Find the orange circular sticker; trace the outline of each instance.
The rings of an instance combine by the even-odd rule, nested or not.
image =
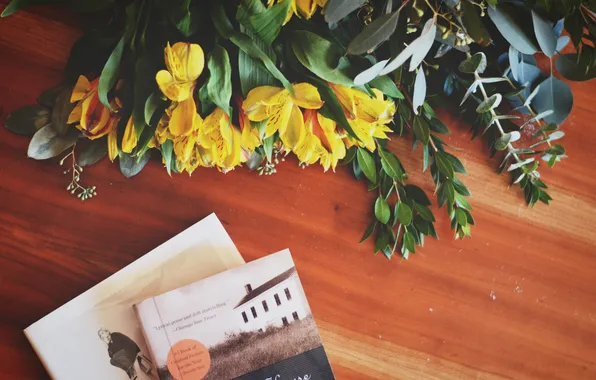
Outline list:
[[[185,339],[174,344],[168,353],[167,362],[167,367],[171,375],[177,380],[202,380],[209,370],[211,361],[208,349],[198,341],[190,339]]]

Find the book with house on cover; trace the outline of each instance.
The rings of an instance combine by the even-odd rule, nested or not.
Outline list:
[[[320,338],[289,250],[284,250],[158,296],[152,297],[134,306],[136,311],[161,380],[226,380],[230,379],[253,380],[330,380],[334,377]]]
[[[244,263],[238,251],[214,213],[202,220],[40,320],[27,328],[24,332],[51,377],[57,380],[139,380],[158,379],[157,372],[150,357],[144,337],[134,312],[133,305],[151,296],[171,290]]]

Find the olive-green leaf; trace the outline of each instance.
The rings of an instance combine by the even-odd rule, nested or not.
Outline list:
[[[420,204],[416,202],[414,202],[414,208],[423,219],[430,222],[434,222],[435,218],[431,210],[426,206]]]
[[[528,24],[530,16],[523,8],[508,4],[500,4],[494,8],[488,7],[488,15],[496,26],[499,31],[507,41],[519,51],[524,54],[533,55],[538,49],[532,35],[528,30],[528,26],[531,30],[531,23]]]
[[[490,36],[482,20],[478,14],[477,6],[468,1],[461,2],[462,10],[462,21],[466,30],[472,39],[476,42],[481,45],[487,46],[490,44],[491,40]]]
[[[368,83],[371,88],[377,89],[384,93],[387,96],[397,99],[405,99],[404,95],[399,89],[396,84],[390,76],[379,76],[374,79]]]
[[[145,123],[149,125],[153,116],[155,112],[159,107],[163,105],[164,101],[161,96],[156,93],[152,93],[147,99],[145,103],[144,111],[144,115]]]
[[[485,53],[480,52],[473,55],[462,62],[461,62],[459,66],[459,70],[464,73],[473,74],[476,70],[479,73],[483,73],[487,66],[487,59]]]
[[[121,152],[119,156],[119,161],[120,169],[122,173],[126,178],[130,178],[140,173],[150,159],[150,151],[146,150],[142,156],[138,158],[129,154]]]
[[[413,131],[415,136],[419,140],[424,144],[428,144],[430,137],[430,129],[427,123],[423,117],[419,116],[415,116],[413,122]]]
[[[248,19],[250,25],[254,31],[263,42],[268,45],[272,44],[278,35],[285,21],[289,11],[291,11],[291,7],[293,0],[284,0],[268,8],[261,12],[251,15]]]
[[[376,228],[378,221],[375,219],[371,221],[371,222],[365,231],[360,241],[360,243],[364,242],[365,241],[373,234]]]
[[[467,173],[464,166],[463,165],[459,159],[455,156],[447,152],[443,152],[444,157],[448,159],[451,164],[453,168],[454,172],[465,174]]]
[[[455,210],[455,218],[458,224],[464,226],[468,224],[467,216],[464,210],[458,208],[456,209]]]
[[[400,182],[404,180],[404,173],[402,169],[401,165],[397,157],[391,152],[387,151],[383,148],[379,147],[378,151],[381,158],[382,167],[386,174],[390,176],[391,178]]]
[[[428,197],[424,191],[419,187],[414,185],[408,184],[403,187],[408,197],[409,198],[424,206],[429,206],[432,204],[431,203]]]
[[[51,121],[52,127],[58,134],[63,135],[68,131],[69,127],[68,122],[68,118],[76,104],[70,103],[70,99],[72,88],[68,87],[63,89],[58,95],[56,99],[55,103],[52,109]]]
[[[164,162],[168,175],[172,176],[171,175],[172,168],[176,161],[173,155],[173,144],[172,140],[167,139],[163,144],[161,144],[160,148]]]
[[[82,167],[93,165],[107,155],[107,138],[100,138],[102,139],[89,140],[89,142],[81,152],[78,158],[78,164]]]
[[[15,110],[6,117],[5,126],[8,130],[21,135],[32,135],[50,122],[50,109],[46,107],[38,105],[29,105]]]
[[[214,0],[211,7],[211,15],[214,25],[222,37],[228,39],[248,55],[253,58],[260,60],[271,74],[282,83],[282,84],[292,95],[294,92],[292,85],[271,59],[250,37],[243,33],[236,31],[233,27],[225,12],[222,4]]]
[[[50,123],[37,131],[30,141],[27,154],[31,158],[38,160],[43,160],[55,157],[74,145],[78,138],[78,132],[72,131],[63,136],[59,135],[52,127]]]
[[[207,85],[207,90],[210,98],[217,106],[225,111],[231,119],[232,117],[232,110],[230,106],[230,102],[232,94],[232,84],[231,82],[232,70],[229,56],[226,50],[222,47],[218,45],[212,51],[208,60],[208,65],[210,76]]]
[[[499,93],[497,93],[492,95],[479,104],[476,109],[476,112],[481,113],[489,112],[490,111],[495,108],[499,106],[502,100],[502,95]]]
[[[119,70],[125,44],[125,37],[123,36],[119,41],[112,52],[105,65],[101,73],[98,86],[98,95],[100,100],[108,109],[112,110],[108,97],[108,94],[117,82]]]
[[[239,49],[238,56],[238,73],[240,80],[240,85],[245,99],[249,91],[257,87],[267,85],[274,86],[278,86],[279,82],[273,76],[265,67],[261,62],[251,57],[243,51]],[[275,60],[275,53],[271,47],[267,45],[258,38],[256,38],[256,34],[250,29],[240,25],[241,32],[252,38],[256,45],[273,61]]]
[[[360,142],[360,140],[355,133],[347,119],[344,111],[335,93],[326,82],[317,78],[311,77],[311,82],[316,86],[319,93],[324,104],[318,111],[324,116],[335,121],[342,128],[353,138]]]
[[[327,3],[324,11],[325,21],[330,24],[334,24],[340,21],[345,17],[365,4],[366,0],[329,0]]]
[[[434,156],[434,159],[438,169],[440,173],[442,173],[445,177],[449,179],[453,178],[454,174],[453,166],[452,165],[449,159],[445,156],[443,152],[439,151],[437,151]]]
[[[374,248],[374,252],[376,253],[385,249],[386,249],[389,244],[389,235],[385,228],[381,228],[377,234],[377,235]]]
[[[358,148],[357,155],[357,161],[364,174],[368,178],[370,182],[375,183],[377,182],[377,173],[375,161],[371,153],[366,150],[362,148]]]
[[[392,13],[384,14],[366,26],[349,44],[347,48],[348,54],[353,54],[358,55],[373,51],[378,46],[389,39],[396,29],[400,12],[399,10]]]
[[[412,209],[406,204],[400,201],[399,200],[396,204],[395,209],[395,214],[400,223],[404,225],[405,226],[409,225],[412,221]]]
[[[596,66],[592,67],[588,67],[585,61],[579,60],[577,54],[566,54],[560,56],[556,61],[556,67],[558,72],[565,78],[572,81],[587,81],[596,78]]]
[[[310,71],[322,79],[334,83],[350,87],[354,84],[347,72],[348,62],[344,56],[344,52],[336,45],[314,33],[303,30],[293,32],[291,39],[291,44],[293,52],[300,63]]]
[[[374,209],[377,220],[383,224],[387,224],[391,216],[391,213],[390,208],[387,202],[384,197],[380,196],[376,199],[375,205],[375,209]]]
[[[402,243],[405,248],[410,252],[415,253],[415,239],[413,235],[408,231],[403,235],[403,239]],[[407,260],[407,257],[403,257],[406,258]]]

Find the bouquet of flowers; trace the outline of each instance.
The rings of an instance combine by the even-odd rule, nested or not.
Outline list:
[[[377,195],[373,206],[374,216],[362,239],[374,236],[374,249],[389,258],[396,253],[405,259],[424,243],[425,236],[437,237],[429,196],[420,188],[408,182],[407,170],[386,143],[391,138],[411,138],[415,153],[423,156],[423,169],[433,177],[437,204],[446,208],[456,238],[469,237],[474,220],[468,190],[460,178],[467,171],[440,136],[451,132],[434,113],[438,105],[452,105],[472,126],[475,136],[484,136],[493,154],[503,155],[499,172],[510,172],[513,183],[520,186],[529,205],[552,200],[538,171],[542,163],[552,167],[566,156],[559,127],[570,113],[574,99],[568,85],[553,75],[553,66],[567,80],[587,80],[596,77],[596,15],[593,0],[229,0],[224,1],[160,0],[13,0],[3,11],[3,18],[26,6],[53,3],[80,11],[89,19],[89,31],[72,47],[63,82],[39,95],[38,104],[15,110],[7,117],[5,126],[13,132],[32,136],[27,155],[40,160],[61,156],[60,163],[71,162],[69,191],[83,201],[96,195],[96,187],[81,184],[82,170],[106,156],[129,178],[139,173],[153,156],[158,156],[168,173],[192,173],[199,167],[212,167],[225,174],[242,165],[267,176],[281,169],[279,159],[293,153],[302,166],[319,164],[325,172],[345,165]],[[536,58],[551,68],[546,74],[539,68]]]

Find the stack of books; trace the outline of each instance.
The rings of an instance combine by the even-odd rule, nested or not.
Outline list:
[[[201,379],[284,380],[328,380],[334,377],[289,251],[285,250],[245,264],[240,254],[216,216],[212,214],[32,325],[24,331],[51,378],[59,380],[197,380]]]

